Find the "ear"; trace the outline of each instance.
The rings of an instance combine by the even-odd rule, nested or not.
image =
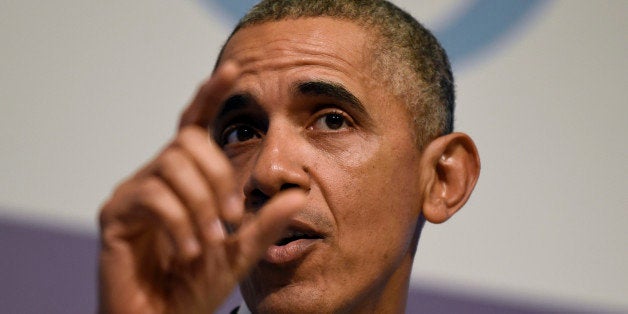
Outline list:
[[[426,220],[432,223],[441,223],[447,220],[457,212],[467,201],[478,179],[480,170],[480,161],[476,146],[470,137],[463,133],[452,133],[433,140],[425,149],[421,157],[421,181],[423,189],[423,200],[422,213]]]

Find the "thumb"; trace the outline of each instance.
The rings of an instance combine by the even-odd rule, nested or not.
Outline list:
[[[249,221],[241,226],[236,235],[237,246],[235,260],[233,261],[234,271],[241,277],[248,273],[249,269],[259,261],[267,249],[279,239],[293,216],[305,205],[306,195],[303,191],[296,189],[290,189],[275,196]]]

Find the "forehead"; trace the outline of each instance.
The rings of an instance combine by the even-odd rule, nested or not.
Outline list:
[[[366,30],[354,22],[326,17],[312,17],[266,22],[246,27],[236,32],[226,45],[221,58],[223,60],[231,59],[237,61],[242,67],[244,73],[254,73],[266,71],[291,70],[308,68],[314,72],[336,76],[342,80],[359,79],[368,84],[372,74],[372,52],[371,45],[373,36]]]
[[[229,41],[223,53],[223,57],[233,57],[234,55],[253,54],[257,51],[281,53],[298,47],[300,51],[314,53],[327,53],[333,56],[343,55],[349,57],[360,57],[369,51],[367,44],[369,40],[369,33],[355,22],[327,17],[309,17],[265,22],[245,27],[236,32]]]

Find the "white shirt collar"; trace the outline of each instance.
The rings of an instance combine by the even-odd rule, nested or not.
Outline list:
[[[242,302],[237,313],[240,314],[252,314],[248,307],[247,306],[245,302]]]

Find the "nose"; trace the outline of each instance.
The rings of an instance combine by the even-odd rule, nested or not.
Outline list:
[[[257,210],[263,206],[268,200],[281,191],[292,188],[299,188],[308,191],[310,182],[309,169],[306,163],[306,152],[302,144],[303,143],[297,131],[291,131],[289,126],[278,126],[273,128],[269,128],[264,138],[260,149],[249,177],[245,185],[244,190],[247,202],[247,208]]]

